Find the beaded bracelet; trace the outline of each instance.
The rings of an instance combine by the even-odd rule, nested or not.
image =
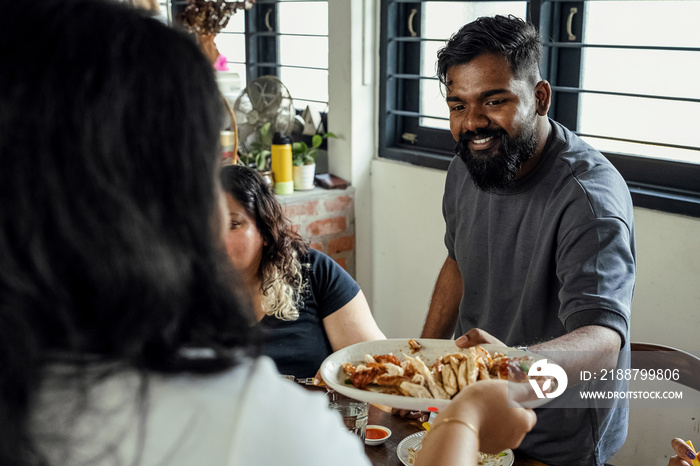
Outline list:
[[[478,439],[479,435],[477,428],[472,424],[466,421],[460,419],[454,418],[443,418],[439,423],[434,426],[433,426],[431,430],[435,430],[436,429],[440,426],[446,423],[450,422],[454,422],[465,425],[467,427],[477,436]]]

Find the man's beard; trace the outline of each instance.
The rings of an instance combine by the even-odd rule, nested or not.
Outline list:
[[[475,132],[468,131],[461,134],[455,148],[455,154],[459,156],[466,165],[476,187],[485,191],[504,189],[514,184],[517,173],[523,163],[532,157],[536,148],[537,142],[536,128],[534,124],[530,127],[525,129],[512,138],[502,129],[486,129]],[[497,152],[493,154],[493,148],[481,151],[472,151],[467,144],[472,140],[486,138],[490,136],[501,140],[497,148]]]

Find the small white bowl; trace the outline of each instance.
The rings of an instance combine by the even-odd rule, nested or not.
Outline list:
[[[367,425],[366,429],[365,444],[372,446],[377,446],[383,444],[392,434],[391,430],[386,427],[378,425]],[[367,438],[367,433],[371,430],[369,429],[373,429],[381,431],[385,434],[382,438],[374,439]]]

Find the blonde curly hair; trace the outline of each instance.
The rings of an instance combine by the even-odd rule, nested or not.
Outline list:
[[[302,264],[299,260],[295,251],[294,258],[287,271],[281,271],[277,266],[269,267],[267,271],[263,270],[263,282],[262,289],[264,298],[262,304],[263,310],[266,314],[282,320],[292,321],[298,319],[299,315],[298,310],[303,301],[303,297],[309,282],[304,279],[303,269],[309,264]]]

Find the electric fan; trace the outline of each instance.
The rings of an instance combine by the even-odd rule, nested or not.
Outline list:
[[[286,86],[275,76],[263,76],[256,79],[249,84],[235,102],[233,108],[237,124],[239,136],[239,149],[242,154],[247,155],[261,148],[261,130],[267,123],[271,124],[263,131],[270,141],[275,132],[290,134],[293,128],[296,114],[293,100]],[[269,146],[263,148],[269,150]]]

